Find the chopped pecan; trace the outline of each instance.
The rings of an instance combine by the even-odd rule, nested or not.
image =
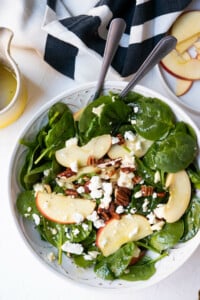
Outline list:
[[[112,201],[107,209],[106,208],[98,207],[98,208],[97,212],[100,217],[101,218],[105,221],[107,221],[111,218],[120,219],[120,215],[116,213],[115,209],[116,209],[115,205]]]
[[[134,172],[135,168],[131,167],[121,167],[121,171],[127,174],[133,172]]]
[[[97,212],[100,217],[101,218],[105,221],[107,221],[111,218],[110,217],[109,209],[105,209],[105,208],[98,207],[98,208]]]
[[[141,188],[142,196],[147,197],[147,196],[151,196],[153,193],[154,188],[152,186],[142,185]]]
[[[137,184],[141,182],[142,181],[142,177],[138,175],[135,175],[132,180],[134,184]]]
[[[131,191],[129,188],[124,187],[120,187],[118,186],[115,191],[115,202],[117,205],[128,206],[130,201]]]
[[[67,189],[66,188],[65,193],[67,196],[71,196],[78,197],[78,192],[74,189]]]
[[[114,203],[112,202],[111,201],[109,208],[110,215],[114,218],[119,219],[120,219],[120,215],[116,212],[116,207]]]
[[[96,158],[92,155],[90,155],[87,160],[87,166],[94,166],[97,162]]]
[[[71,170],[73,169],[69,168],[66,168],[66,170],[58,174],[57,177],[64,177],[68,178],[72,176],[78,174],[75,172]]]
[[[157,193],[157,197],[161,198],[165,197],[166,193],[164,192],[157,192],[156,195]]]

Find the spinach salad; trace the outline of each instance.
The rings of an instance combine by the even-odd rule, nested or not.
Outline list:
[[[48,112],[48,121],[40,130],[32,141],[23,140],[19,141],[28,149],[25,160],[20,173],[20,179],[23,190],[17,197],[17,208],[20,214],[32,222],[43,239],[55,247],[55,253],[51,254],[51,259],[57,259],[58,264],[62,264],[63,255],[69,256],[78,267],[85,268],[92,267],[98,277],[108,280],[122,279],[130,281],[147,280],[156,272],[156,262],[168,255],[173,247],[178,243],[183,243],[194,237],[200,228],[200,199],[196,196],[196,192],[200,187],[200,173],[196,161],[198,150],[197,139],[193,129],[187,124],[181,121],[177,122],[170,107],[159,99],[145,97],[135,92],[131,92],[121,100],[117,94],[111,93],[100,97],[77,113],[73,114],[65,103],[59,102],[53,105]]]

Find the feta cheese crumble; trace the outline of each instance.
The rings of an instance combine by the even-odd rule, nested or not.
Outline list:
[[[72,243],[68,241],[66,241],[61,247],[62,250],[66,252],[79,255],[82,254],[84,249],[82,245],[78,243]]]

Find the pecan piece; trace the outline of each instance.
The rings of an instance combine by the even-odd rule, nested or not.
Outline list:
[[[73,169],[69,168],[66,168],[66,170],[58,174],[57,177],[64,177],[68,178],[72,176],[78,174],[75,172],[71,170]]]
[[[147,197],[147,196],[151,196],[153,193],[154,188],[152,186],[142,185],[141,188],[142,196]]]
[[[112,201],[107,209],[106,208],[98,207],[98,208],[97,212],[100,217],[101,218],[105,221],[107,221],[111,218],[120,219],[120,215],[116,213],[115,209],[116,209],[115,205]]]
[[[78,192],[74,189],[67,189],[66,188],[65,193],[67,196],[71,196],[78,197]]]
[[[97,162],[96,158],[92,155],[90,155],[87,160],[87,166],[94,166]]]
[[[121,167],[121,171],[127,174],[135,171],[135,168],[131,167]]]
[[[124,187],[120,187],[118,186],[115,191],[115,204],[125,206],[125,207],[129,205],[131,193],[131,190],[128,188]]]
[[[142,181],[142,177],[138,175],[135,175],[132,180],[134,184],[137,184],[141,182]]]

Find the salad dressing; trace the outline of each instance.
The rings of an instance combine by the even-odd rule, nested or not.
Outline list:
[[[1,63],[0,64],[0,110],[4,109],[5,107],[9,105],[15,94],[17,85],[17,81],[15,76],[11,70]]]

